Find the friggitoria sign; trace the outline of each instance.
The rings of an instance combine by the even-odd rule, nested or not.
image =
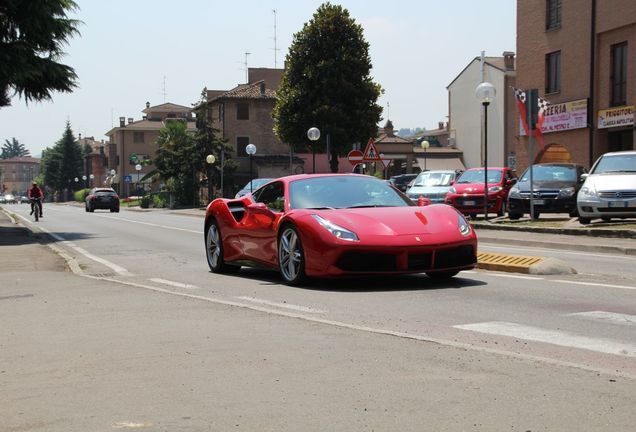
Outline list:
[[[561,103],[549,104],[544,112],[544,121],[541,129],[542,133],[550,133],[587,127],[587,99],[582,99]],[[522,136],[526,135],[523,127],[520,127],[520,133]]]
[[[598,111],[598,129],[605,128],[618,127],[634,125],[634,106],[623,106],[619,107],[613,108]]]

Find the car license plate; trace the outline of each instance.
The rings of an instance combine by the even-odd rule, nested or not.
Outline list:
[[[609,201],[608,203],[608,207],[613,208],[627,208],[628,206],[628,202],[626,201]]]
[[[547,201],[539,199],[535,199],[534,201],[533,199],[533,204],[536,205],[545,205]]]
[[[472,206],[476,205],[476,201],[464,201],[464,205],[467,206]]]

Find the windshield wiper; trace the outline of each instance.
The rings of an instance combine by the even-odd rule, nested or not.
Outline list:
[[[391,205],[386,205],[372,204],[369,204],[365,205],[359,205],[347,207],[346,208],[350,209],[363,208],[367,208],[386,207],[394,207]]]
[[[303,209],[310,210],[334,210],[334,208],[333,207],[329,207],[325,206],[326,207],[308,207]]]

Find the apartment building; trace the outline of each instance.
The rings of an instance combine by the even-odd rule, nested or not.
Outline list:
[[[13,158],[0,159],[0,193],[10,193],[16,195],[25,195],[27,190],[30,186],[32,181],[39,175],[41,159],[30,157],[11,157]]]
[[[522,170],[531,162],[565,161],[579,163],[589,167],[599,156],[608,151],[629,150],[636,148],[634,133],[634,107],[636,100],[636,2],[632,0],[517,0],[517,87],[524,89],[537,88],[540,96],[549,102],[542,130],[544,145],[533,145],[533,155],[528,154],[529,142],[518,122],[516,126],[519,139],[515,150]]]

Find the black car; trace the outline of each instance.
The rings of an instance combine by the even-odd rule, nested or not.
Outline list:
[[[416,173],[414,174],[404,174],[390,177],[389,182],[395,187],[404,193],[408,189],[410,182],[414,180],[418,174]]]
[[[576,202],[577,194],[582,184],[582,174],[587,172],[583,166],[571,163],[545,163],[532,165],[532,174],[534,218],[538,218],[541,213],[567,213],[572,217],[577,217],[577,207]],[[527,168],[518,181],[509,191],[508,200],[508,213],[511,220],[519,219],[524,214],[530,214],[530,168]]]
[[[85,212],[94,212],[95,209],[108,209],[112,212],[119,212],[120,208],[120,204],[119,197],[115,191],[111,188],[93,188],[86,197],[85,202]]]

